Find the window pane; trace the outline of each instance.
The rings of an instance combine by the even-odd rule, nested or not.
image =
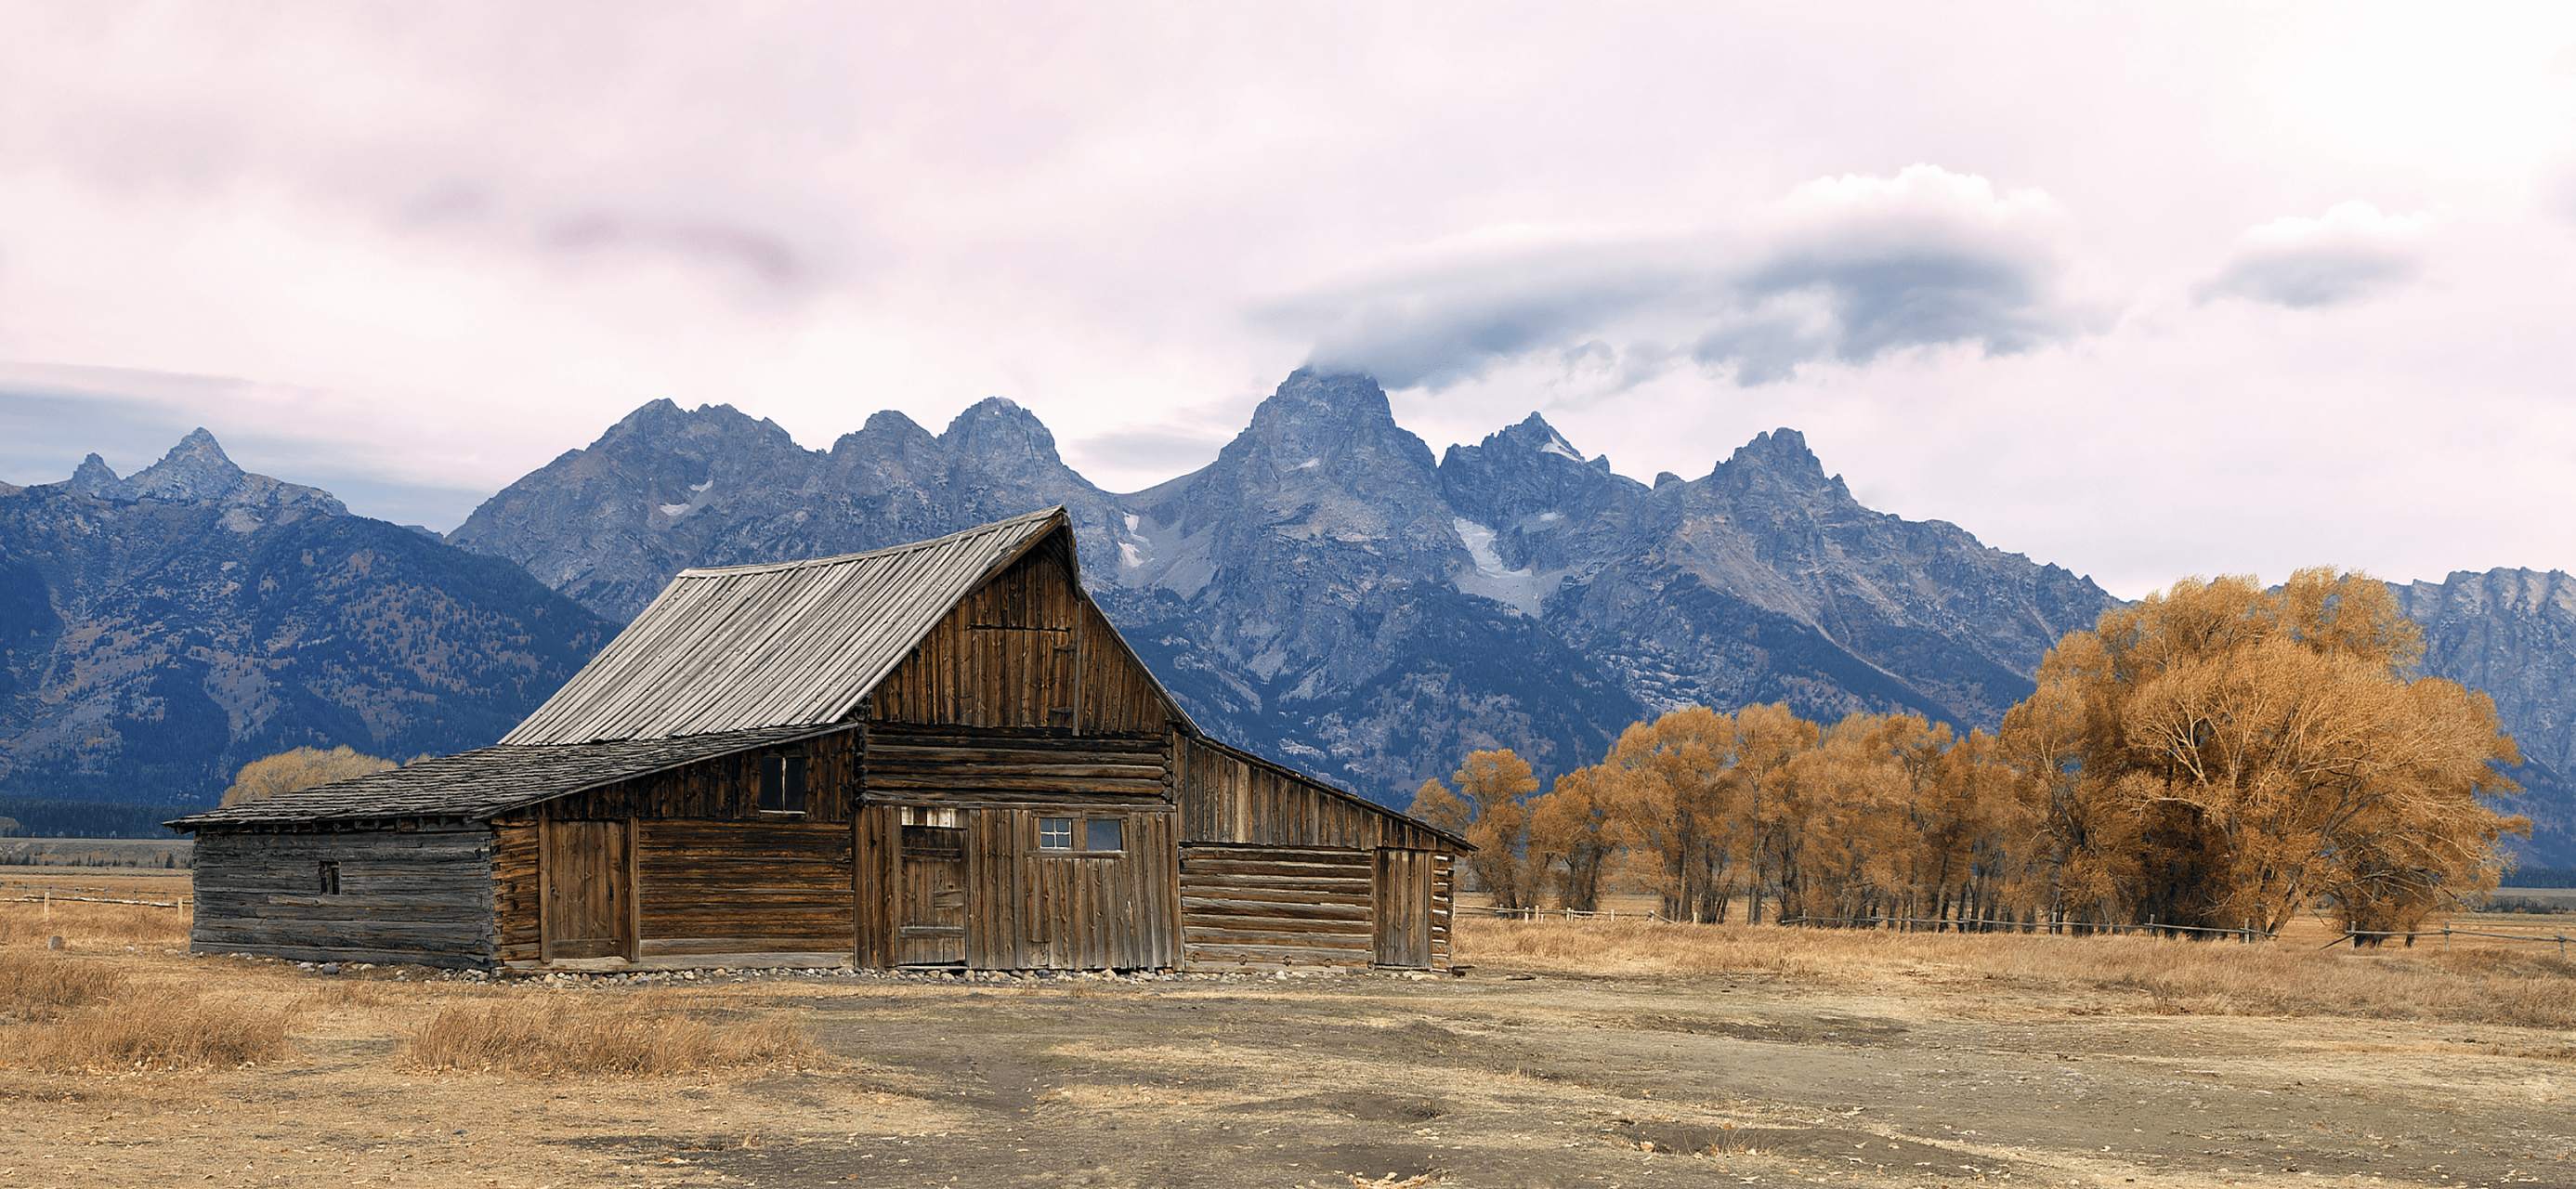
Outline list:
[[[1071,850],[1073,846],[1073,834],[1074,818],[1040,818],[1039,823],[1039,847],[1044,850]]]
[[[801,756],[783,757],[784,770],[783,793],[779,809],[801,812],[806,808],[806,758]]]
[[[784,769],[782,757],[766,756],[761,759],[758,807],[764,810],[779,809],[783,797]]]
[[[1084,850],[1114,852],[1123,850],[1123,819],[1113,818],[1095,818],[1087,820]]]

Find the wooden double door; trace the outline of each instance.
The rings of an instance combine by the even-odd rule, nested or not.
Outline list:
[[[636,957],[638,921],[634,874],[634,825],[631,820],[567,821],[544,820],[539,823],[539,869],[542,881],[540,908],[542,955],[545,960]]]

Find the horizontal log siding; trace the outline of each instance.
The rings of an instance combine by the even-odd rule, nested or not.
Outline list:
[[[882,724],[869,728],[863,792],[870,802],[966,807],[1047,804],[1165,805],[1170,795],[1169,734],[1076,735],[1061,731],[996,729]]]
[[[1425,828],[1273,766],[1252,762],[1228,751],[1183,737],[1176,739],[1174,765],[1184,842],[1374,849],[1381,847],[1447,851],[1455,847]]]
[[[1266,969],[1293,967],[1367,967],[1373,962],[1372,855],[1364,850],[1199,845],[1180,847],[1180,886],[1184,968],[1195,970]]]
[[[870,714],[879,722],[982,727],[1053,728],[1081,733],[1158,731],[1175,716],[1154,683],[1077,586],[1061,550],[1067,538],[1058,535],[967,596],[870,695]]]
[[[823,822],[639,821],[636,866],[640,957],[719,954],[846,953],[853,947],[852,832],[847,826]]]
[[[486,967],[494,961],[493,830],[479,826],[291,833],[206,829],[197,838],[194,878],[196,905],[190,945],[195,951],[256,954],[297,960],[408,963],[455,967]],[[324,895],[318,887],[319,863],[337,863],[340,893]]]

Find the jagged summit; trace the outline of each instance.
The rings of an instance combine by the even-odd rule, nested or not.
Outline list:
[[[145,501],[219,505],[231,511],[222,524],[236,532],[247,531],[264,523],[289,521],[309,514],[347,515],[346,508],[328,492],[244,471],[231,460],[210,430],[200,426],[185,436],[158,461],[123,479],[97,454],[91,452],[60,487],[94,499],[126,503]]]
[[[66,483],[70,489],[84,495],[101,496],[111,492],[123,481],[98,453],[88,453]]]
[[[1391,404],[1383,388],[1371,377],[1362,373],[1328,372],[1301,369],[1289,376],[1256,408],[1248,433],[1283,427],[1395,428]]]
[[[177,443],[163,458],[123,482],[124,495],[134,498],[155,498],[179,501],[219,500],[239,488],[247,476],[229,457],[209,430],[199,426]]]
[[[1054,466],[1060,460],[1052,433],[1034,414],[1007,398],[993,396],[982,399],[959,413],[941,435],[943,443],[971,458],[993,462],[1033,462]]]

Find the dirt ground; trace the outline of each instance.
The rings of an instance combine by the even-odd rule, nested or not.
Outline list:
[[[0,1185],[1120,1185],[1257,1186],[2058,1185],[2168,1187],[2252,1184],[2576,1186],[2576,1030],[2366,1018],[2180,1014],[2141,991],[2095,985],[2038,986],[1966,963],[1910,961],[1828,978],[1765,971],[1589,975],[1484,949],[1465,976],[974,980],[865,976],[705,979],[669,992],[718,1017],[800,1020],[826,1056],[809,1068],[693,1077],[561,1078],[415,1072],[393,1059],[405,1027],[434,1003],[504,995],[637,996],[648,988],[597,979],[507,986],[389,981],[394,970],[325,975],[280,963],[182,957],[168,944],[73,940],[70,958],[126,967],[139,982],[292,1007],[292,1055],[261,1067],[210,1072],[0,1073]],[[1479,951],[1477,930],[1548,928],[1465,922],[1462,949]],[[2181,945],[2063,938],[2062,945]]]

